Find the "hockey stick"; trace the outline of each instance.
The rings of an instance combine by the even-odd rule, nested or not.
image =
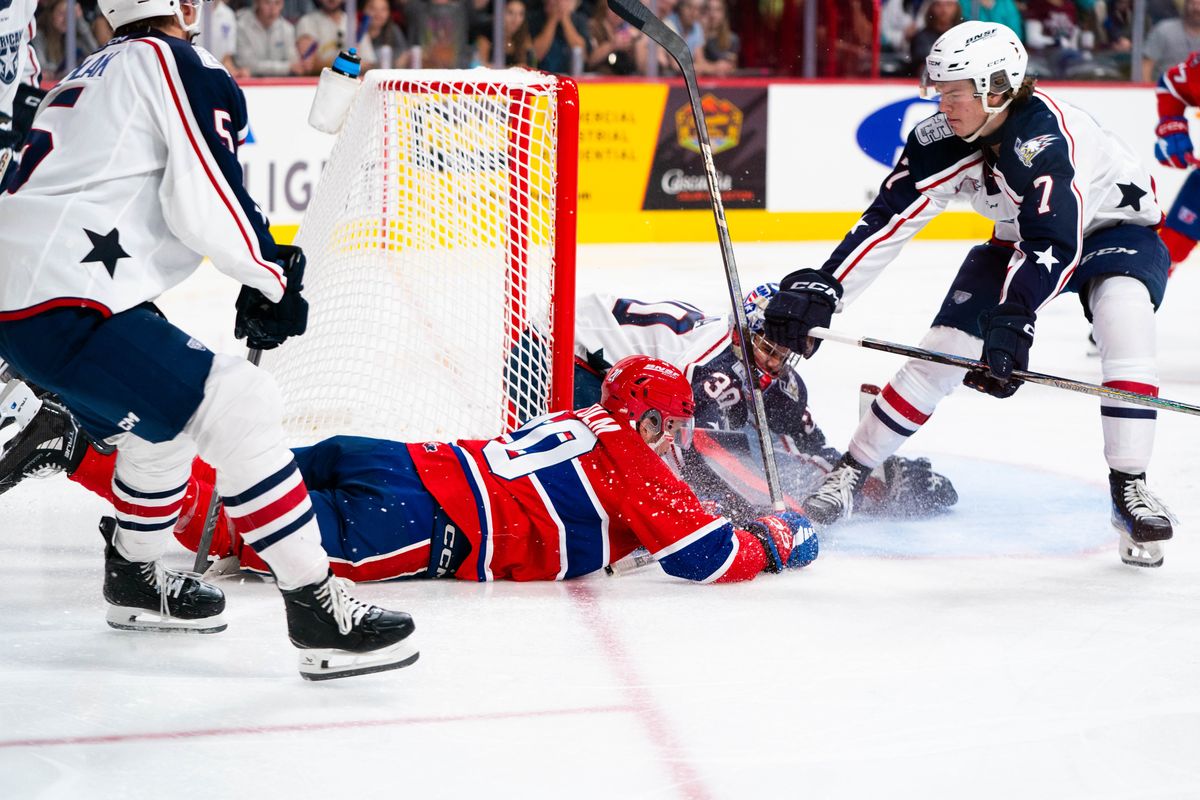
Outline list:
[[[760,387],[754,378],[753,345],[743,304],[744,296],[741,288],[718,181],[692,57],[685,41],[637,0],[608,0],[608,7],[667,51],[678,64],[685,81],[707,178],[713,212],[737,331],[741,342],[741,357],[752,399],[753,409],[771,501],[776,511],[784,510],[781,487]]]
[[[214,471],[214,480],[200,540],[197,548],[193,571],[202,575],[206,572],[209,566],[209,552],[215,533],[215,529],[219,514],[220,498],[216,489]],[[255,349],[249,349],[246,359],[255,366],[259,366],[263,350]],[[213,563],[220,564],[220,558]]]
[[[1014,369],[1012,375],[1016,379],[1154,408],[1196,415],[1200,415],[1200,406],[1180,402],[1036,372]],[[809,336],[863,348],[902,355],[912,358],[968,369],[986,370],[987,366],[983,362],[955,355],[864,337],[859,338],[817,327],[810,330]]]

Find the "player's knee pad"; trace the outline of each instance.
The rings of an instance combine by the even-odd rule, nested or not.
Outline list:
[[[926,414],[931,413],[935,405],[955,390],[961,383],[964,372],[962,368],[910,358],[891,381],[891,387],[909,403]],[[982,351],[982,340],[961,330],[944,326],[935,326],[929,330],[919,344],[924,349],[972,358],[977,358]]]
[[[1089,304],[1093,319],[1093,335],[1100,351],[1104,381],[1133,380],[1152,383],[1156,382],[1156,340],[1154,311],[1148,290],[1139,280],[1125,276],[1106,276],[1097,279],[1089,293]]]
[[[278,470],[291,455],[284,445],[284,436],[281,424],[282,402],[277,386],[270,374],[242,359],[217,354],[205,386],[205,398],[184,430],[195,438],[200,456],[218,469],[218,481],[224,484],[221,473],[244,474],[260,474],[273,467]]]
[[[114,470],[116,478],[135,490],[153,492],[177,488],[187,480],[196,451],[195,443],[187,436],[180,436],[166,442],[152,443],[132,435],[127,435],[120,441]]]

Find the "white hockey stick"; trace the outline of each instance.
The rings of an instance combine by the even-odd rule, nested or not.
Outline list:
[[[609,8],[666,50],[678,64],[685,81],[704,165],[736,327],[742,346],[740,350],[750,392],[770,498],[775,510],[782,511],[785,507],[761,390],[754,377],[753,345],[743,305],[744,301],[721,195],[691,53],[685,41],[637,0],[608,0]]]

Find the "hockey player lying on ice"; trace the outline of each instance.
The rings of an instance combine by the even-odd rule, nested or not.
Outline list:
[[[690,304],[676,300],[647,301],[593,293],[577,301],[575,323],[575,406],[583,407],[599,400],[601,379],[611,364],[632,354],[644,354],[670,362],[684,372],[694,390],[696,446],[681,453],[683,477],[702,498],[719,500],[727,513],[746,514],[752,504],[761,507],[769,502],[759,456],[749,451],[757,446],[757,437],[751,426],[746,377],[732,315],[709,315]],[[807,387],[794,366],[797,360],[787,348],[768,342],[762,335],[765,307],[778,291],[778,283],[758,285],[744,299],[744,309],[753,342],[753,355],[770,431],[774,434],[780,475],[789,507],[801,508],[792,498],[806,496],[840,459],[809,412]],[[950,480],[932,471],[929,460],[891,456],[873,470],[857,510],[864,515],[923,516],[940,512],[958,501]]]
[[[356,580],[450,577],[472,580],[558,580],[595,572],[644,546],[670,575],[702,582],[731,582],[810,563],[817,555],[817,537],[802,514],[791,511],[751,519],[738,527],[709,510],[659,456],[677,441],[684,445],[691,431],[694,404],[691,387],[678,369],[653,357],[635,356],[619,361],[606,376],[599,405],[537,417],[510,434],[487,441],[405,443],[339,436],[295,451],[335,573]],[[138,510],[112,494],[113,459],[86,445],[70,417],[49,401],[0,456],[0,492],[41,467],[64,466],[71,478],[135,517]],[[176,530],[177,537],[194,550],[201,533],[213,481],[212,469],[197,459]],[[266,564],[233,532],[222,510],[212,553],[240,556],[243,567],[266,572]],[[268,494],[253,501],[259,514],[285,499]]]

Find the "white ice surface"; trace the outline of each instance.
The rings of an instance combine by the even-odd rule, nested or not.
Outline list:
[[[229,630],[213,636],[174,637],[116,632],[103,623],[101,545],[94,526],[105,505],[62,477],[25,483],[0,500],[0,798],[442,797],[603,798],[1200,798],[1200,547],[1192,536],[1200,511],[1200,418],[1162,412],[1150,483],[1182,518],[1159,571],[1120,565],[1110,528],[1096,399],[1028,385],[1006,402],[963,391],[946,401],[905,452],[930,456],[963,496],[953,514],[925,523],[854,522],[827,532],[820,560],[806,570],[727,587],[694,586],[668,579],[654,567],[626,578],[534,585],[429,582],[366,586],[364,597],[414,613],[423,656],[415,666],[398,672],[315,685],[299,679],[276,589],[264,583],[227,580]],[[584,248],[579,290],[605,289],[647,299],[685,298],[714,309],[727,302],[717,246]],[[915,244],[835,326],[849,332],[916,344],[966,248],[957,244]],[[827,343],[806,369],[815,416],[837,447],[844,447],[855,422],[859,383],[887,381],[900,359]],[[1159,317],[1162,395],[1200,404],[1200,262],[1174,277]],[[1099,362],[1085,356],[1086,325],[1074,296],[1065,296],[1041,314],[1032,368],[1098,382]],[[207,268],[163,304],[176,321],[214,346],[231,348],[233,285]],[[826,256],[829,244],[738,246],[744,289]]]

